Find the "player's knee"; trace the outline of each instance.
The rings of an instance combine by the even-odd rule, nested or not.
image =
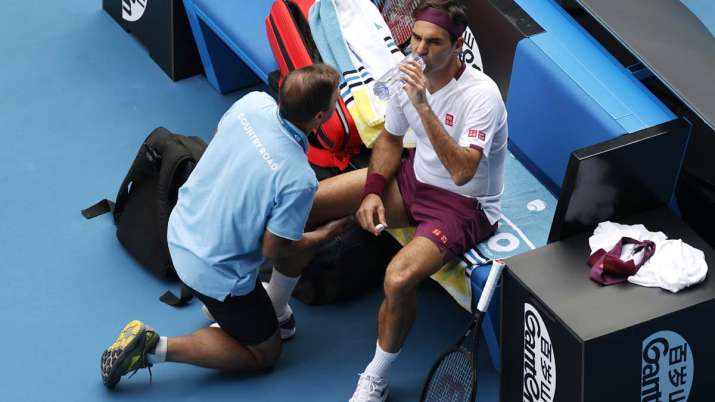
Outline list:
[[[385,274],[384,285],[385,294],[389,297],[402,297],[411,291],[415,286],[415,279],[411,273],[411,271],[409,263],[403,262],[396,262],[392,261]]]

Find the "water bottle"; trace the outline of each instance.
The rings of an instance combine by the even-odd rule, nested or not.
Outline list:
[[[425,64],[422,58],[418,55],[414,53],[410,53],[397,65],[394,66],[375,82],[373,89],[374,94],[379,98],[385,101],[389,99],[403,87],[404,83],[402,79],[402,74],[399,70],[399,65],[408,61],[416,61],[420,66],[423,71],[425,67]]]

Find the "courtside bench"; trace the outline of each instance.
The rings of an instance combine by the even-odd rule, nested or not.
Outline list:
[[[478,40],[495,43],[480,42],[485,71],[497,81],[506,99],[510,130],[510,149],[553,194],[558,196],[570,153],[577,149],[672,120],[675,116],[568,14],[554,0],[518,0],[501,2],[474,2],[470,4],[470,26]],[[263,22],[274,0],[257,0],[249,2],[230,2],[219,0],[184,0],[185,5],[208,80],[219,91],[224,93],[268,79],[268,74],[277,68],[264,31]],[[499,367],[499,303],[495,302],[487,313],[484,335],[494,367]],[[503,29],[512,29],[515,9],[521,12],[520,19],[531,19],[528,23],[539,27],[515,40],[512,46],[498,42],[510,36],[493,34]],[[533,242],[536,247],[544,246],[548,225],[544,229],[543,241]],[[503,62],[505,52],[512,52],[507,63]],[[475,284],[475,298],[483,285]],[[479,35],[485,27],[493,31]],[[506,257],[495,252],[494,257]],[[490,10],[476,9],[490,6]]]
[[[254,85],[262,81],[267,83],[269,73],[278,69],[266,35],[263,21],[269,13],[273,0],[230,1],[224,0],[184,0],[184,4],[207,79],[215,89],[221,93],[227,93],[242,88]]]

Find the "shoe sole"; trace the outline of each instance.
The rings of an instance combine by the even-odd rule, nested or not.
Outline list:
[[[294,328],[290,330],[288,330],[280,329],[280,336],[282,341],[288,341],[294,338],[296,333],[296,329]]]
[[[388,387],[383,395],[383,401],[387,401],[387,399],[389,396],[389,391],[390,391],[389,387]],[[354,402],[356,401],[352,398],[347,402]]]
[[[113,344],[103,352],[101,359],[102,377],[104,384],[110,389],[114,388],[121,378],[121,369],[125,362],[126,358],[144,345],[145,337],[141,336],[147,329],[146,325],[137,320],[127,323]],[[110,358],[112,353],[121,350],[120,354],[110,363],[112,366],[107,377],[104,376],[104,368],[105,360]]]
[[[296,332],[296,327],[295,322],[294,315],[291,314],[287,321],[279,322],[280,337],[282,341],[287,341],[291,339],[295,336]],[[290,325],[290,327],[284,328],[285,325]]]

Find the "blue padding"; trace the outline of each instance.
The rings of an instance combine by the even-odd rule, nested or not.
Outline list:
[[[680,0],[705,26],[714,37],[715,35],[715,1],[711,0]]]
[[[509,115],[510,144],[519,158],[528,161],[528,166],[554,194],[558,194],[562,183],[570,153],[574,150],[620,135],[626,131],[575,82],[567,78],[564,73],[550,58],[546,57],[533,41],[526,39],[519,43],[514,62],[507,104]]]
[[[521,158],[526,158],[525,162],[553,193],[558,194],[562,183],[570,153],[577,149],[672,120],[675,116],[626,69],[581,27],[553,0],[516,0],[546,31],[522,40],[517,46],[512,72],[507,102],[509,117],[511,148]]]
[[[183,0],[207,77],[215,88],[224,93],[255,83],[254,76],[267,83],[269,73],[278,69],[266,35],[264,21],[270,11],[273,0],[232,1],[218,0]]]
[[[487,346],[490,358],[495,369],[500,372],[500,351],[499,347],[500,327],[501,289],[501,283],[499,283],[495,291],[486,313],[483,317],[481,336]],[[478,267],[473,270],[470,277],[473,298],[476,305],[486,283],[491,267],[491,263],[489,263]]]

